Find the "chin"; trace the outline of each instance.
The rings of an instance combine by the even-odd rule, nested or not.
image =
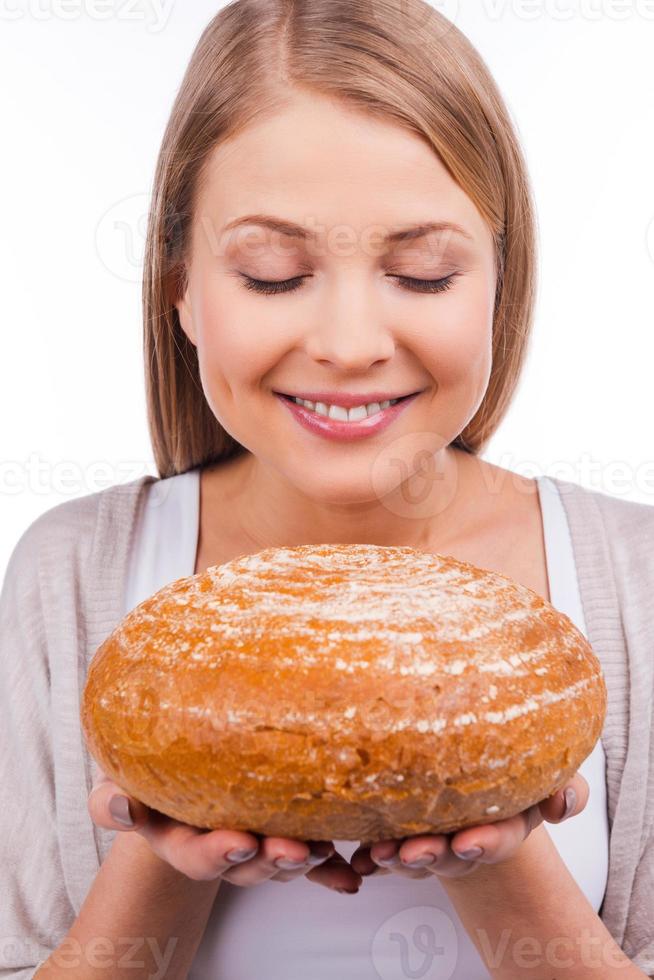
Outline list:
[[[372,483],[370,461],[333,466],[317,458],[315,464],[307,458],[302,461],[300,473],[286,473],[286,479],[306,496],[322,504],[342,505],[371,504],[380,503],[383,497],[396,491],[399,485],[396,478],[388,480],[388,486],[380,486],[379,479]]]

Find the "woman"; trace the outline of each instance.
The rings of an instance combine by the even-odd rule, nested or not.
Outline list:
[[[524,161],[503,100],[479,55],[452,24],[422,2],[237,0],[211,21],[197,46],[171,115],[157,166],[147,248],[144,293],[146,378],[150,429],[159,474],[61,505],[34,522],[12,554],[2,598],[3,636],[24,644],[20,658],[5,656],[3,726],[15,749],[7,781],[22,810],[2,816],[9,909],[2,924],[16,941],[2,951],[4,975],[25,978],[46,961],[51,974],[94,966],[96,976],[134,976],[135,959],[167,976],[292,977],[517,977],[536,968],[563,977],[654,975],[654,887],[647,686],[652,690],[644,543],[654,535],[654,511],[554,480],[529,480],[481,460],[480,452],[506,413],[523,365],[533,314],[536,258],[533,209]],[[203,834],[126,799],[90,759],[79,730],[78,699],[89,657],[125,612],[168,581],[270,546],[332,541],[406,545],[448,554],[511,576],[567,612],[590,637],[608,676],[610,708],[602,739],[568,788],[513,818],[451,834],[376,843],[292,841],[225,829]],[[22,841],[44,825],[50,830],[30,858]],[[642,681],[637,691],[627,685],[628,664]],[[364,895],[347,900],[333,891],[358,891],[365,876]]]

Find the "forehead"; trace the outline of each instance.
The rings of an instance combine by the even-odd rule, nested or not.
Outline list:
[[[430,223],[455,224],[481,246],[490,243],[490,231],[473,202],[454,179],[425,139],[393,122],[382,120],[324,98],[301,98],[215,147],[205,164],[197,205],[199,216],[212,222],[221,232],[234,222],[248,216],[280,217],[289,223],[313,231],[314,236],[342,224],[359,231],[372,227],[402,241],[401,232]],[[443,230],[450,240],[457,240],[459,235]],[[295,240],[300,244],[303,236],[295,233]]]

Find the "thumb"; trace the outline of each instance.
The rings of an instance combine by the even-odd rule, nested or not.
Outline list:
[[[90,817],[95,824],[108,830],[134,830],[146,823],[148,818],[149,808],[144,804],[130,796],[103,772],[99,770],[98,776],[95,780],[87,800],[87,806]]]
[[[541,814],[546,821],[552,823],[559,823],[583,811],[587,804],[590,793],[590,787],[584,776],[577,772],[571,778],[563,789],[540,803]],[[570,802],[570,810],[566,813],[567,803]]]

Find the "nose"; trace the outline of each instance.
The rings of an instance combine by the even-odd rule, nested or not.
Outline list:
[[[317,362],[328,363],[341,370],[351,372],[364,371],[377,362],[389,360],[395,352],[395,342],[383,312],[380,299],[373,295],[373,290],[369,283],[352,284],[351,280],[326,289],[325,299],[317,313],[315,322],[308,332],[306,343],[307,354]]]

